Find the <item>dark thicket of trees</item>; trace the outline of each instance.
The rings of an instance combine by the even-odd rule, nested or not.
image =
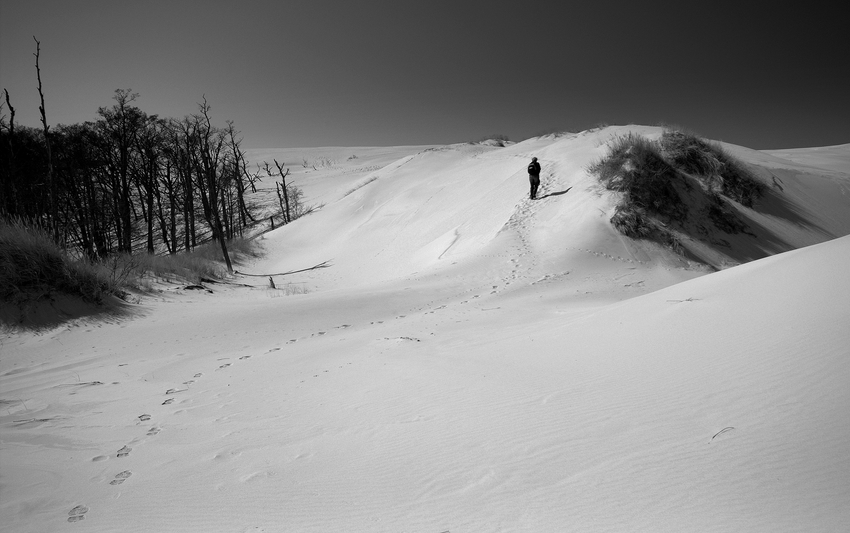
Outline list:
[[[231,268],[225,241],[241,234],[256,220],[245,199],[246,192],[254,191],[260,173],[248,173],[238,133],[229,121],[224,129],[212,125],[211,107],[204,98],[196,114],[179,119],[169,119],[147,114],[133,104],[138,95],[128,90],[116,90],[112,107],[100,107],[96,121],[48,128],[42,105],[42,129],[15,125],[15,111],[7,91],[0,126],[0,217],[22,219],[49,230],[60,245],[77,250],[93,259],[103,258],[111,253],[168,252],[192,249],[199,242],[211,238],[221,243],[224,259]]]

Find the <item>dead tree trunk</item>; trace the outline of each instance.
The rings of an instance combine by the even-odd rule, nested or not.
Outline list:
[[[284,225],[292,221],[288,190],[286,184],[286,178],[289,174],[289,169],[284,170],[282,165],[280,164],[274,159],[275,166],[277,167],[278,172],[276,176],[281,178],[281,184],[276,183],[276,188],[284,221]],[[266,162],[266,172],[271,175],[275,175]]]
[[[33,37],[37,45],[37,49],[35,54],[38,86],[37,86],[40,99],[40,104],[39,108],[43,129],[46,148],[48,173],[49,201],[49,225],[54,241],[58,244],[60,241],[59,236],[58,203],[57,184],[55,179],[52,152],[49,134],[49,127],[46,120],[45,105],[41,79],[39,62],[40,56],[40,42],[34,37]]]
[[[8,90],[4,89],[6,105],[9,109],[10,113],[8,144],[9,145],[8,170],[8,178],[2,182],[3,192],[0,204],[0,214],[13,214],[18,212],[17,203],[18,194],[16,185],[15,146],[15,109],[11,104]]]
[[[210,108],[205,98],[200,106],[202,114],[198,122],[203,122],[199,137],[202,170],[208,196],[205,208],[210,207],[210,220],[213,231],[213,237],[218,239],[228,272],[232,274],[233,270],[227,247],[219,206],[219,189],[218,176],[220,156],[224,141],[223,136],[212,128],[209,112]]]

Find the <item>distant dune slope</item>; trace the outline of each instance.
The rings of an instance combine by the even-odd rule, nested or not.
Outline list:
[[[844,236],[850,233],[850,144],[841,149],[821,151],[817,149],[798,150],[792,159],[781,158],[768,152],[760,152],[731,145],[723,145],[732,153],[748,164],[763,182],[769,185],[768,193],[755,205],[753,210],[741,210],[752,226],[755,237],[747,242],[732,243],[742,260],[750,260]]]
[[[762,152],[776,157],[794,162],[803,165],[814,167],[818,169],[825,169],[837,171],[845,174],[850,173],[850,143],[840,145],[821,147],[789,149],[775,150],[763,150]]]
[[[330,200],[321,211],[267,235],[268,257],[256,269],[273,273],[332,258],[335,267],[311,278],[320,286],[331,287],[396,279],[488,256],[503,259],[513,251],[539,259],[525,272],[529,276],[555,274],[581,266],[588,252],[649,268],[696,265],[656,245],[625,238],[613,230],[609,221],[617,198],[586,172],[587,167],[605,153],[609,141],[630,131],[656,140],[663,132],[659,127],[617,126],[575,134],[541,137],[502,147],[492,144],[459,144],[421,150],[344,183],[332,194],[325,189],[322,197]],[[818,152],[793,151],[794,160],[727,144],[722,144],[768,186],[767,193],[750,208],[735,206],[749,227],[744,233],[713,235],[696,245],[698,261],[721,268],[820,242],[850,233],[850,153],[841,147],[821,154],[826,162],[817,168]],[[526,165],[534,155],[543,163],[541,200],[529,201]]]

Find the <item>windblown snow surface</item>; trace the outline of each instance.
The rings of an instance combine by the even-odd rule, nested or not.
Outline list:
[[[850,520],[850,232],[850,146],[763,153],[728,145],[769,187],[753,211],[740,207],[753,235],[715,235],[705,253],[720,272],[647,243],[624,239],[608,223],[616,200],[584,170],[606,152],[608,140],[629,130],[657,138],[657,128],[630,126],[533,139],[503,147],[493,143],[424,147],[263,150],[251,154],[258,161],[276,158],[294,171],[290,177],[322,209],[263,236],[264,257],[237,270],[267,276],[331,261],[328,268],[273,278],[278,289],[269,289],[267,277],[235,276],[232,284],[209,284],[210,293],[170,286],[132,306],[124,318],[80,319],[44,332],[5,332],[0,339],[0,527],[5,531],[368,532],[802,532],[847,530]],[[532,155],[543,165],[541,200],[529,201],[525,166]]]

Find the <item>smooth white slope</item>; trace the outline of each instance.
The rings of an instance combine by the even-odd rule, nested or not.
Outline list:
[[[761,250],[751,255],[758,257],[814,244],[847,234],[850,227],[850,145],[835,147],[804,149],[792,151],[771,151],[761,152],[724,143],[725,148],[745,162],[750,164],[750,168],[769,186],[766,196],[757,202],[757,211],[746,214],[756,226],[752,229],[759,238]]]
[[[304,198],[308,205],[320,205],[337,200],[343,194],[361,177],[405,157],[434,146],[420,146],[362,147],[322,147],[275,149],[246,149],[246,157],[249,172],[260,170],[261,181],[257,185],[261,196],[265,195],[271,205],[277,204],[278,200],[275,190],[275,182],[281,181],[267,176],[263,170],[266,163],[276,172],[275,160],[289,171],[286,183],[295,185],[304,192]]]
[[[828,169],[850,174],[850,143],[840,145],[821,147],[795,149],[773,150],[764,150],[765,153],[800,164],[813,167],[820,169]]]
[[[850,519],[848,437],[850,359],[847,355],[850,283],[844,273],[850,258],[850,240],[845,238],[708,276],[610,306],[568,311],[518,292],[501,307],[494,301],[458,301],[428,306],[430,295],[413,288],[386,295],[351,289],[283,299],[240,293],[196,296],[193,303],[160,304],[152,315],[90,331],[79,328],[4,342],[3,397],[21,398],[0,420],[3,428],[2,518],[13,531],[46,531],[67,527],[68,511],[85,505],[87,531],[623,531],[836,531]],[[122,471],[132,473],[123,483],[110,485]],[[125,446],[131,449],[126,457],[115,456]]]
[[[402,158],[380,171],[370,171],[345,184],[323,210],[267,236],[268,256],[250,268],[271,273],[333,258],[332,268],[277,280],[303,282],[315,292],[289,297],[262,288],[264,278],[245,278],[259,288],[213,287],[216,293],[190,292],[137,306],[140,316],[115,323],[81,322],[46,333],[0,337],[0,523],[13,532],[84,528],[88,531],[723,531],[831,531],[848,522],[847,398],[848,237],[647,293],[702,273],[672,269],[666,259],[619,237],[606,223],[611,200],[580,169],[605,150],[604,141],[627,127],[576,136],[537,139],[505,148],[456,146]],[[544,160],[544,194],[560,193],[533,203],[526,200],[525,164],[532,153]],[[807,187],[801,176],[802,205],[842,205],[819,197],[836,185]],[[79,505],[88,511],[68,516]],[[637,128],[652,136],[657,128]]]

